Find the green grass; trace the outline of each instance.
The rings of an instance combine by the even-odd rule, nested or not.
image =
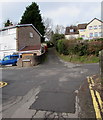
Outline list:
[[[71,55],[60,55],[60,54],[56,52],[56,53],[59,57],[65,61],[69,62],[78,63],[98,63],[99,61],[99,57],[91,55],[92,56],[85,56]]]

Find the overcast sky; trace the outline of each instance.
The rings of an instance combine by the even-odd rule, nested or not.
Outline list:
[[[43,17],[47,17],[52,19],[54,25],[62,25],[66,27],[66,26],[73,25],[80,23],[87,23],[91,21],[92,19],[96,17],[96,18],[101,19],[101,0],[87,0],[83,2],[78,1],[76,2],[59,2],[61,1],[53,2],[48,2],[45,0],[45,2],[41,2],[41,0],[35,0],[38,2],[36,2],[39,6],[39,8]],[[15,2],[4,2],[7,0],[3,0],[3,2],[0,2],[0,28],[3,27],[3,23],[8,19],[10,19],[13,23],[17,23],[20,22],[21,16],[22,16],[24,12],[26,7],[32,3],[33,2],[27,2],[24,1],[20,2],[16,0],[12,0]],[[62,0],[65,1],[67,0]]]

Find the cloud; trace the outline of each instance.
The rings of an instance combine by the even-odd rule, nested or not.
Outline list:
[[[41,12],[42,16],[51,18],[53,20],[53,24],[56,25],[62,25],[67,26],[73,24],[88,22],[94,18],[95,17],[99,18],[100,20],[101,4],[100,2],[91,2],[93,3],[87,2],[81,2],[77,3],[72,1],[73,2],[44,2],[38,2],[37,4],[39,5]],[[20,2],[14,3],[16,2],[11,2],[6,3],[3,3],[2,6],[2,20],[3,22],[9,18],[12,22],[19,22],[24,11],[25,11],[25,7],[31,4],[31,2]],[[0,8],[1,10],[1,5]],[[0,24],[1,26],[1,21]]]
[[[69,25],[74,24],[74,25],[78,23],[82,23],[86,22],[87,23],[91,20],[96,17],[100,19],[101,9],[101,4],[99,3],[84,3],[80,2],[82,3],[67,3],[60,5],[60,6],[56,4],[57,6],[58,7],[50,8],[44,12],[43,11],[43,16],[48,17],[52,19],[53,19],[53,21],[55,25],[58,24],[66,26]],[[51,7],[53,6],[52,4]]]
[[[35,0],[34,2],[101,2],[103,0],[48,0],[50,1],[46,0]],[[0,0],[0,2],[32,2],[34,1],[32,0]]]
[[[2,25],[2,4],[0,2],[0,25]]]
[[[62,7],[60,7],[56,9],[45,12],[44,15],[45,16],[50,18],[54,20],[53,21],[56,23],[54,24],[61,24],[66,21],[68,20],[68,22],[70,18],[71,19],[78,17],[76,16],[79,16],[80,12],[80,9],[75,6],[70,6],[72,7],[68,6],[69,7],[65,6],[67,7],[64,6]]]
[[[67,7],[63,6],[65,7],[61,7],[57,9],[50,11],[49,11],[44,14],[50,17],[55,17],[53,18],[57,17],[55,18],[59,17],[58,18],[63,16],[67,16],[67,15],[71,17],[76,16],[80,13],[80,10],[77,8],[73,6],[71,7]]]
[[[94,18],[102,19],[101,18],[101,4],[99,3],[90,3],[90,4],[83,7],[85,8],[81,10],[82,12],[81,13],[81,17],[79,18],[80,22],[84,21],[85,22],[89,22]]]

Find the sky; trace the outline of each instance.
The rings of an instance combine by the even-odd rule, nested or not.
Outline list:
[[[56,25],[63,25],[64,27],[72,25],[76,25],[80,23],[86,23],[90,22],[93,18],[96,18],[101,19],[101,0],[83,0],[81,0],[85,2],[82,2],[79,0],[76,2],[72,1],[74,0],[69,1],[65,0],[61,1],[55,0],[56,2],[53,2],[54,0],[52,0],[52,2],[45,0],[36,0],[36,2],[39,6],[40,12],[42,16],[43,17],[52,19],[53,24]],[[20,0],[12,0],[8,2],[5,0],[1,0],[0,5],[0,28],[3,27],[3,23],[4,23],[9,19],[15,24],[19,22],[20,22],[21,17],[23,14],[27,6],[28,6],[34,1],[29,0],[29,3],[27,0],[20,2]]]

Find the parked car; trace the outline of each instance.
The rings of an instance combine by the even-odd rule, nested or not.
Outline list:
[[[7,65],[11,64],[12,65],[16,65],[18,58],[19,60],[19,55],[7,55],[9,56],[5,56],[1,61],[0,59],[0,65]]]

